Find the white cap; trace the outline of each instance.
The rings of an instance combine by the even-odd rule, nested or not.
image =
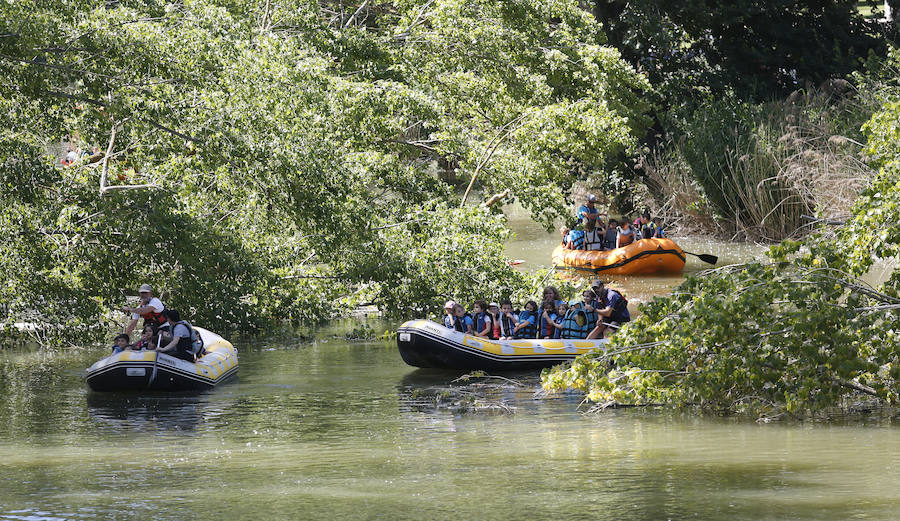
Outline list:
[[[139,289],[139,293],[143,293],[145,292],[152,293],[152,287],[148,284],[142,284]]]
[[[489,309],[491,307],[500,307],[497,303],[493,302],[492,302],[488,305]]]
[[[455,301],[451,300],[445,303],[444,309],[452,309],[456,305]]]
[[[594,194],[589,194],[587,197],[587,201],[590,202],[594,202],[598,199],[597,198]]]

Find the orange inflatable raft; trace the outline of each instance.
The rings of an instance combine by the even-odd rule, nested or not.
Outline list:
[[[565,249],[560,244],[553,252],[552,259],[554,265],[558,270],[566,268],[625,275],[641,275],[661,273],[681,273],[685,264],[685,252],[673,241],[666,238],[652,238],[639,240],[625,247],[604,251],[573,250]]]

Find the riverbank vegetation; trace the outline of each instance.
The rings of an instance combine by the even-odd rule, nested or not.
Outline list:
[[[850,394],[862,394],[886,405],[896,405],[900,396],[900,270],[895,262],[900,250],[900,87],[895,78],[880,91],[884,104],[863,127],[868,164],[879,172],[853,205],[846,223],[835,230],[824,224],[804,241],[785,241],[769,249],[768,261],[715,269],[690,278],[672,294],[642,306],[642,315],[613,338],[607,352],[582,356],[570,365],[544,372],[544,386],[550,390],[580,389],[601,408],[623,404],[688,404],[719,412],[744,412],[770,418],[784,414],[805,415],[836,406]],[[863,280],[872,269],[882,269],[886,261],[889,273],[884,283],[875,288]],[[894,71],[900,63],[900,55],[894,50],[890,64]]]

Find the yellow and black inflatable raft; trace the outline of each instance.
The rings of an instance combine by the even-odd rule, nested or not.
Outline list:
[[[556,268],[568,268],[613,274],[628,275],[642,275],[662,273],[679,273],[683,271],[686,259],[683,251],[672,239],[662,238],[651,238],[636,241],[625,247],[604,251],[568,250],[559,245],[552,254],[552,262]]]
[[[86,372],[86,381],[92,390],[101,392],[150,390],[157,391],[177,391],[210,389],[236,375],[238,368],[237,352],[231,343],[216,334],[199,327],[194,327],[202,338],[207,353],[194,364],[153,350],[133,351],[129,350],[111,355],[96,362]]]
[[[539,339],[491,340],[464,334],[428,320],[415,320],[404,323],[398,330],[398,348],[404,361],[411,366],[426,368],[439,368],[469,370],[509,371],[538,369],[559,364],[596,349],[604,349],[607,340],[549,340]]]

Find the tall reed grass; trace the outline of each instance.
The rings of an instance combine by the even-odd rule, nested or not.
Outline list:
[[[718,101],[701,107],[684,124],[680,137],[642,159],[642,166],[657,208],[671,220],[733,238],[760,241],[774,241],[800,235],[809,229],[809,222],[801,216],[817,214],[833,218],[846,214],[858,194],[874,174],[860,155],[862,138],[859,129],[872,113],[870,107],[858,98],[855,89],[846,81],[833,81],[819,88],[796,92],[783,101],[754,105]]]

